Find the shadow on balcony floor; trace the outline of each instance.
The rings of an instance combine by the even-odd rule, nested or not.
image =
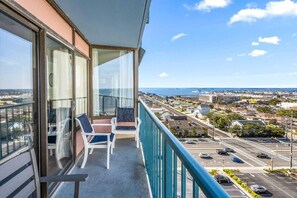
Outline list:
[[[149,192],[148,184],[147,184],[145,168],[142,159],[141,150],[136,148],[136,144],[133,138],[122,139],[118,138],[116,143],[116,147],[113,154],[110,159],[110,170],[106,169],[106,149],[95,149],[92,155],[90,155],[84,169],[79,168],[82,162],[82,157],[71,172],[72,174],[81,173],[87,173],[89,177],[87,181],[80,184],[80,198],[97,198],[122,197],[120,198],[128,197],[130,198],[139,197],[143,198],[150,197]],[[73,197],[74,184],[68,183],[63,183],[53,197],[59,198],[62,197],[64,198]]]

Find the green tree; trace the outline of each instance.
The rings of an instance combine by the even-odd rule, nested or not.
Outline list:
[[[272,108],[268,106],[259,106],[258,108],[257,106],[257,111],[263,113],[272,113]]]
[[[228,131],[231,133],[236,135],[237,136],[241,136],[242,134],[241,135],[242,131],[242,130],[240,126],[239,125],[235,125],[232,127],[230,127]]]
[[[279,99],[275,98],[270,100],[269,101],[269,105],[271,105],[275,106],[281,102]]]
[[[270,121],[269,119],[269,124],[272,125],[277,125],[278,123],[276,119],[271,119]]]

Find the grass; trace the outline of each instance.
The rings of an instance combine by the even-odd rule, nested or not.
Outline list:
[[[232,170],[228,169],[224,169],[224,172],[228,174],[234,181],[247,191],[252,197],[256,198],[260,198],[260,196],[256,193],[253,191],[252,190],[252,189],[248,187],[248,185],[240,180],[240,178],[238,178],[235,174],[234,176],[234,172],[239,172],[239,170],[237,169]]]

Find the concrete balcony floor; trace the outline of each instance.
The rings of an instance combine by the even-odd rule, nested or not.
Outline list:
[[[88,160],[84,169],[80,168],[82,161],[82,156],[73,169],[69,174],[88,174],[90,178],[85,182],[81,182],[80,187],[80,192],[79,197],[84,198],[105,198],[118,197],[125,198],[123,197],[131,198],[136,197],[143,198],[150,197],[149,189],[146,177],[146,172],[142,158],[141,149],[136,149],[136,143],[133,138],[125,136],[121,137],[117,136],[117,139],[113,154],[111,155],[110,162],[110,169],[106,170],[106,149],[94,149],[93,154],[89,155]],[[74,189],[74,183],[63,183],[52,197],[63,198],[73,197]]]

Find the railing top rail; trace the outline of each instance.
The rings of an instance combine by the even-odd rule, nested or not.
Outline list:
[[[0,106],[0,110],[3,109],[12,108],[16,107],[21,106],[29,105],[34,103],[34,100],[33,102],[21,103],[12,105],[8,105]]]
[[[195,158],[189,152],[178,140],[168,129],[156,116],[152,111],[150,111],[146,104],[140,99],[139,100],[146,110],[148,114],[155,123],[156,125],[160,130],[164,136],[164,137],[174,151],[185,166],[190,174],[207,197],[230,197],[228,193],[218,184],[204,168],[205,167],[201,166]]]

